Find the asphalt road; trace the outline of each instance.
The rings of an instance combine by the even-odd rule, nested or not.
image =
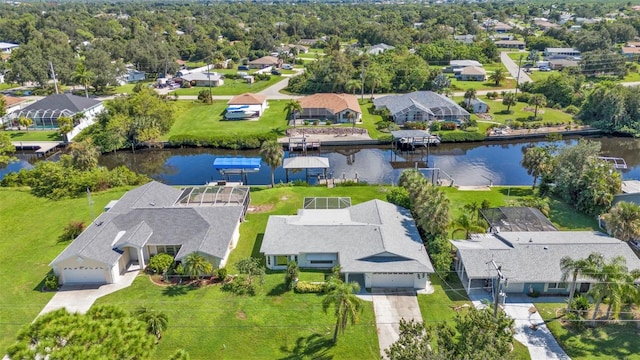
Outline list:
[[[500,57],[502,62],[505,66],[513,78],[518,80],[518,84],[522,84],[526,82],[533,82],[533,81],[524,70],[520,69],[520,73],[518,68],[518,64],[510,58],[506,52],[501,52]]]

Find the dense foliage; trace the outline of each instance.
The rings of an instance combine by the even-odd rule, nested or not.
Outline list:
[[[155,273],[163,274],[164,273],[171,269],[174,264],[174,258],[170,255],[165,253],[161,253],[154,256],[150,258],[148,265],[148,269],[149,269]]]
[[[637,87],[626,87],[613,83],[606,82],[597,85],[587,97],[578,116],[586,123],[608,132],[629,134],[636,137],[640,136],[640,89]]]

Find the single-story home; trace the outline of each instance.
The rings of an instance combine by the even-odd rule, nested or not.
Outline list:
[[[511,25],[500,22],[495,22],[490,28],[497,33],[504,33],[509,32],[513,30],[513,28]]]
[[[483,113],[487,113],[488,109],[488,105],[480,99],[476,98],[472,98],[474,99],[469,99],[467,102],[468,106],[472,109],[472,112],[476,114]]]
[[[455,76],[458,80],[465,81],[482,81],[486,80],[486,71],[484,68],[475,66],[468,66],[461,69],[458,73],[457,71]]]
[[[180,75],[179,78],[183,81],[189,82],[192,86],[201,87],[215,87],[224,85],[224,75],[219,73],[213,72],[194,72],[183,75]]]
[[[578,67],[579,65],[578,61],[563,59],[553,59],[548,61],[550,70],[561,70],[566,67]]]
[[[459,71],[463,68],[471,66],[480,67],[484,66],[479,62],[475,60],[451,60],[449,63],[449,67],[445,68],[445,72],[455,72]]]
[[[434,121],[468,121],[471,115],[466,110],[449,98],[431,91],[419,91],[400,95],[390,95],[374,99],[374,105],[377,110],[388,109],[392,120],[397,124],[402,125],[408,122],[425,122],[430,123]]]
[[[254,118],[260,117],[264,112],[268,106],[266,96],[250,93],[246,93],[234,97],[229,101],[225,116],[228,119],[240,119],[249,117]]]
[[[534,23],[539,29],[544,31],[550,29],[561,29],[562,27],[561,25],[544,20],[535,20]]]
[[[19,47],[19,45],[17,44],[5,42],[0,42],[0,52],[8,54],[10,53],[15,49]]]
[[[25,104],[26,100],[25,98],[11,96],[5,95],[6,107],[6,114],[9,114],[18,110]]]
[[[267,268],[274,270],[285,269],[289,261],[294,261],[302,268],[330,269],[338,264],[347,281],[358,281],[363,288],[388,287],[425,289],[429,282],[429,276],[434,270],[409,210],[380,200],[372,200],[367,202],[339,209],[300,209],[296,215],[281,215],[269,217],[260,251],[265,255]]]
[[[359,122],[362,116],[362,112],[356,96],[348,94],[322,93],[319,93],[299,99],[299,102],[303,110],[301,114],[297,112],[294,114],[296,118],[309,119],[326,119],[341,123],[348,123],[354,120],[349,119],[350,114],[355,114],[355,121]]]
[[[628,60],[633,60],[631,61],[638,59],[640,56],[640,47],[638,47],[634,45],[635,46],[625,46],[621,48],[621,54],[625,56]]]
[[[475,40],[475,35],[467,34],[463,35],[454,35],[454,41],[463,43],[464,44],[473,44]]]
[[[78,114],[82,114],[84,116],[74,124],[74,129],[66,135],[69,141],[83,129],[93,124],[95,116],[103,110],[103,106],[102,102],[94,99],[73,95],[68,93],[63,94],[57,94],[48,96],[19,110],[5,116],[4,119],[5,126],[12,127],[18,126],[17,122],[19,118],[24,116],[33,120],[33,127],[37,129],[58,129],[58,124],[57,119],[62,116],[71,117]]]
[[[315,45],[316,43],[320,41],[320,39],[301,39],[298,41],[298,45],[311,46]]]
[[[516,40],[498,40],[500,41],[495,41],[495,45],[499,48],[507,48],[524,49],[526,45],[524,41]]]
[[[49,264],[62,284],[98,284],[115,283],[132,267],[143,269],[154,255],[164,253],[174,256],[176,261],[181,261],[189,254],[198,253],[207,259],[215,268],[224,267],[231,251],[236,245],[239,238],[239,227],[244,218],[249,201],[249,187],[216,186],[190,187],[179,189],[153,181],[125,193],[120,199],[109,204],[103,213],[90,223],[86,229]]]
[[[304,54],[308,53],[309,49],[307,46],[292,44],[285,44],[287,45],[282,45],[275,48],[275,51],[279,53],[283,53],[292,54],[292,50],[295,48],[298,52],[298,54]]]
[[[270,56],[265,56],[248,62],[249,69],[250,68],[254,68],[261,69],[269,67],[278,67],[282,64],[282,60],[277,58],[278,57]]]
[[[544,58],[548,60],[555,59],[575,59],[581,57],[581,52],[574,48],[546,48],[544,52]]]
[[[586,258],[593,252],[602,254],[606,261],[618,256],[625,258],[628,269],[640,269],[640,261],[628,244],[603,233],[591,231],[527,231],[523,232],[504,232],[474,235],[470,240],[450,240],[451,244],[456,247],[455,269],[467,293],[482,292],[495,286],[496,270],[491,263],[492,261],[501,268],[502,274],[508,280],[504,292],[509,293],[529,294],[533,293],[555,295],[567,295],[571,284],[562,281],[561,259],[566,256],[576,260]],[[587,292],[594,281],[585,277],[579,277],[576,292]]]
[[[127,76],[127,82],[131,83],[132,82],[144,81],[146,78],[146,72],[133,69],[128,69]]]
[[[379,55],[385,52],[385,51],[395,49],[395,47],[384,43],[380,43],[375,45],[374,45],[367,49],[367,53],[373,55]]]

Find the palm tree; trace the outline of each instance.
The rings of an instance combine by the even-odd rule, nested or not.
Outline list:
[[[617,307],[620,301],[620,290],[618,284],[626,275],[628,272],[626,265],[626,261],[623,257],[619,256],[612,259],[608,262],[604,262],[591,276],[598,282],[593,285],[589,293],[593,298],[595,302],[594,312],[591,322],[591,327],[595,326],[597,316],[599,312],[599,308],[605,298],[609,298],[610,306],[615,306]]]
[[[212,272],[213,268],[212,264],[205,259],[204,257],[197,253],[190,253],[185,259],[185,265],[184,263],[185,273],[187,274],[193,279],[200,276],[204,274],[209,274]]]
[[[338,334],[345,331],[348,322],[355,324],[358,322],[361,309],[361,301],[354,293],[360,292],[360,287],[357,282],[345,283],[339,279],[333,278],[329,286],[330,290],[325,296],[322,302],[323,311],[327,314],[329,307],[333,306],[336,321],[333,338],[333,342],[336,343]]]
[[[291,100],[284,106],[284,111],[289,114],[290,117],[293,122],[294,128],[295,126],[295,119],[296,113],[301,114],[302,114],[303,110],[303,109],[299,101],[295,100]]]
[[[505,80],[506,78],[506,74],[503,68],[498,68],[489,76],[489,80],[494,82],[496,86],[499,86],[501,82]]]
[[[160,340],[163,332],[167,329],[168,323],[168,318],[166,314],[162,312],[154,310],[149,309],[143,306],[137,309],[135,313],[137,318],[145,323],[147,327],[147,331],[151,334],[156,336],[158,340]]]
[[[453,231],[451,235],[453,239],[456,233],[461,232],[465,232],[465,239],[469,239],[471,233],[480,233],[485,232],[485,229],[481,226],[474,222],[472,218],[466,214],[462,214],[454,223],[455,226],[457,226]]]
[[[0,117],[2,117],[5,115],[6,115],[7,106],[7,102],[5,97],[3,96],[5,95],[0,94]]]
[[[472,88],[466,90],[464,95],[465,103],[468,107],[469,105],[469,104],[472,99],[476,99],[476,89]]]
[[[62,116],[57,119],[59,133],[62,138],[66,141],[66,135],[73,130],[74,126],[74,120],[71,118],[66,116]]]
[[[618,203],[613,207],[603,217],[607,229],[610,235],[624,241],[636,240],[640,238],[640,206],[633,203],[623,201]]]
[[[88,98],[88,87],[95,75],[95,74],[88,69],[85,65],[83,59],[77,63],[75,71],[72,73],[71,78],[74,83],[78,84],[83,86],[85,91],[85,97]]]
[[[510,93],[505,93],[503,96],[502,104],[506,106],[507,106],[507,113],[510,113],[510,107],[516,105],[517,101],[517,99],[515,93],[514,93],[508,92]]]
[[[351,111],[349,111],[346,115],[346,116],[350,123],[352,123],[352,133],[353,135],[354,131],[356,123],[357,115],[355,112]]]
[[[571,276],[572,280],[569,295],[567,311],[571,311],[572,304],[575,293],[577,279],[580,274],[587,274],[587,276],[596,272],[601,265],[602,261],[602,255],[597,253],[592,253],[585,259],[580,259],[574,260],[570,257],[566,256],[560,260],[560,265],[562,273],[561,280],[562,282],[566,282]]]
[[[539,107],[543,107],[547,104],[545,95],[541,94],[533,94],[530,98],[528,102],[528,104],[534,106],[535,108],[534,113],[534,117],[537,117],[538,109]]]
[[[24,116],[20,116],[22,117],[19,117],[18,122],[19,126],[27,128],[26,129],[28,133],[29,131],[29,127],[33,125],[33,120],[30,118]]]
[[[532,189],[534,189],[538,177],[543,176],[553,170],[553,158],[548,148],[536,146],[528,148],[525,152],[521,163],[529,175],[533,176],[533,182]]]
[[[345,89],[346,91],[355,95],[358,90],[361,90],[361,81],[354,79],[350,79],[352,80],[347,81],[345,85]]]
[[[281,165],[284,157],[284,153],[283,146],[277,142],[278,141],[274,139],[264,141],[261,146],[260,151],[262,158],[271,168],[271,186],[274,187],[275,185],[275,171],[277,167]]]
[[[96,146],[95,147],[91,138],[87,138],[87,139],[77,142],[72,143],[70,147],[70,153],[72,157],[72,164],[74,168],[81,170],[88,170],[97,167],[100,154]]]

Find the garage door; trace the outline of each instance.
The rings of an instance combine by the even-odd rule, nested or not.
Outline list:
[[[374,273],[372,277],[372,287],[401,287],[414,288],[414,274],[400,273]]]
[[[79,267],[77,268],[67,268],[63,269],[63,282],[66,284],[78,283],[95,284],[101,284],[106,283],[106,270],[102,267],[91,268],[83,267]]]

